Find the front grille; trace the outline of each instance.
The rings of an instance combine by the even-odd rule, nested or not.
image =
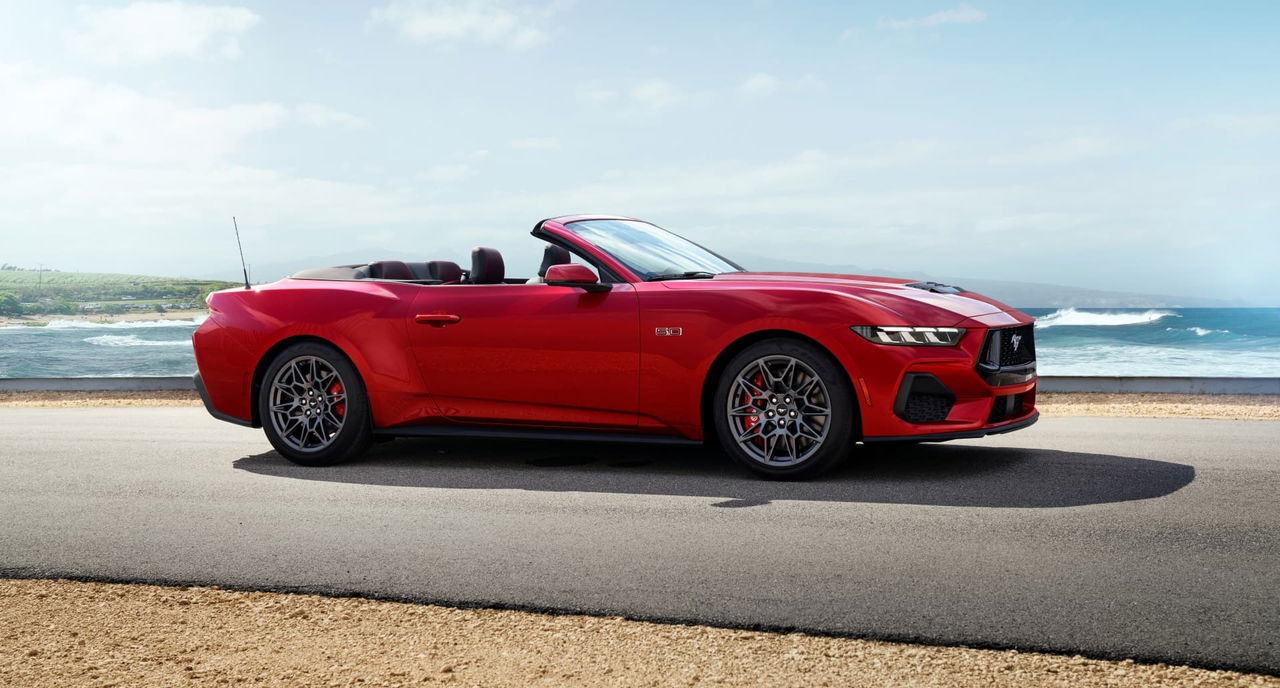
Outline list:
[[[1021,414],[1022,405],[1024,394],[1019,394],[996,396],[987,421],[989,423],[998,422]]]
[[[1002,386],[1022,383],[1034,379],[1036,358],[1034,339],[1034,325],[1030,324],[1011,328],[988,330],[976,367],[977,372],[992,386]]]
[[[989,363],[1000,367],[1017,366],[1035,362],[1034,329],[1032,324],[1017,327],[993,330],[988,333],[983,360]]]

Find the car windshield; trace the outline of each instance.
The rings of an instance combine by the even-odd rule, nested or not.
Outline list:
[[[741,271],[740,267],[702,247],[677,235],[645,222],[629,220],[582,220],[565,224],[566,229],[613,257],[644,280],[708,277],[723,273]]]

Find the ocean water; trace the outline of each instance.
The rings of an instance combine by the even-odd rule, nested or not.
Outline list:
[[[1046,375],[1280,377],[1280,308],[1225,309],[1023,309],[1036,318],[1036,339],[1039,374]]]
[[[1035,331],[1040,375],[1078,375],[1280,377],[1280,309],[1023,309],[1037,319]],[[55,319],[47,327],[0,326],[0,377],[27,377],[189,375],[196,369],[189,338],[204,316],[189,320],[141,321],[104,324]]]

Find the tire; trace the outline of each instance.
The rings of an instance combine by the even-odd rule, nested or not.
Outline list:
[[[285,348],[274,358],[263,377],[257,403],[264,432],[276,451],[293,463],[305,466],[328,466],[356,458],[366,450],[372,441],[371,414],[365,387],[355,368],[344,355],[332,346],[317,342],[302,342]]]
[[[824,351],[812,344],[791,339],[779,338],[757,342],[735,355],[725,367],[717,384],[711,411],[721,448],[733,459],[758,475],[770,479],[795,480],[815,477],[832,469],[848,456],[855,440],[856,410],[847,377],[837,362]]]

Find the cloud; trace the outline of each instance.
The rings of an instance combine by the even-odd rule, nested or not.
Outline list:
[[[477,175],[477,170],[469,165],[463,164],[439,164],[431,167],[417,175],[419,179],[434,183],[453,183]]]
[[[1173,129],[1181,131],[1190,131],[1199,130],[1225,134],[1234,138],[1259,138],[1280,133],[1280,111],[1255,113],[1229,113],[1180,118],[1173,122]]]
[[[284,124],[291,115],[288,107],[270,102],[214,107],[191,106],[149,96],[128,88],[94,82],[82,78],[58,76],[27,64],[0,63],[0,92],[10,94],[4,108],[0,108],[0,150],[13,154],[31,150],[46,158],[56,153],[80,161],[90,159],[134,163],[181,161],[192,163],[221,158],[240,148],[248,137]]]
[[[764,73],[757,73],[749,77],[740,84],[737,89],[740,95],[751,97],[762,97],[771,95],[778,91],[781,85],[781,81],[776,77],[770,74]]]
[[[80,7],[77,27],[68,31],[65,36],[69,48],[74,52],[93,61],[108,64],[121,64],[153,61],[171,57],[195,57],[212,54],[235,59],[240,53],[239,36],[260,22],[261,17],[249,9],[240,7],[191,4],[180,2],[135,2],[124,7],[96,9]]]
[[[679,102],[683,98],[680,90],[674,85],[669,82],[659,79],[651,79],[641,83],[630,90],[629,97],[637,104],[654,111],[664,110]]]
[[[1051,164],[1076,162],[1110,156],[1119,152],[1119,148],[1110,140],[1097,137],[1080,136],[1061,140],[1040,143],[1018,150],[989,157],[989,162],[996,164]]]
[[[373,9],[367,22],[368,27],[387,25],[402,36],[414,42],[449,46],[468,42],[486,45],[498,45],[514,50],[528,49],[544,43],[548,36],[542,24],[560,9],[558,4],[549,5],[541,9],[533,9],[496,0],[393,0],[387,5]]]
[[[825,85],[822,80],[813,75],[806,75],[793,81],[787,81],[767,73],[758,73],[747,77],[736,89],[739,95],[749,98],[761,98],[773,95],[784,90],[803,91],[814,91],[824,89]]]
[[[577,98],[581,102],[598,105],[611,103],[617,100],[620,96],[619,92],[615,89],[610,88],[597,81],[592,81],[579,85],[576,91]]]
[[[967,4],[962,4],[956,8],[937,12],[921,17],[902,19],[894,19],[882,18],[877,23],[877,28],[891,30],[910,30],[935,27],[950,24],[969,24],[980,23],[986,19],[985,13]]]
[[[555,150],[559,149],[561,144],[558,138],[551,137],[532,137],[514,140],[510,143],[513,148],[527,150]]]
[[[353,129],[366,127],[369,123],[364,119],[358,116],[336,110],[324,105],[312,103],[306,103],[295,107],[294,112],[299,119],[311,125],[324,128],[342,128]]]

